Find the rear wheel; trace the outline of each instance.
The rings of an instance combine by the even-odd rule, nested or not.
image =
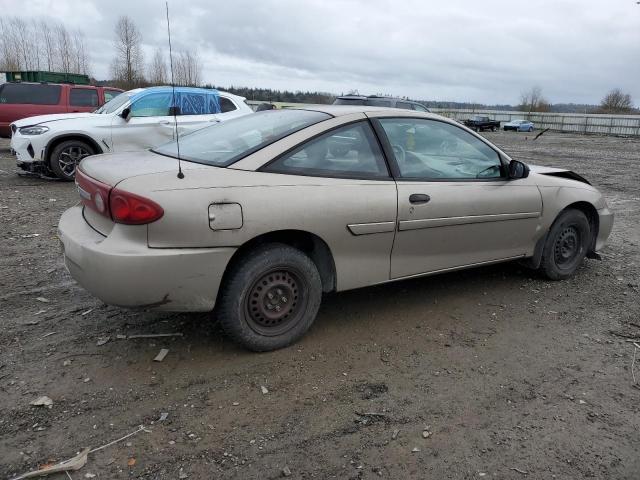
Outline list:
[[[544,246],[540,269],[545,276],[552,280],[559,280],[571,277],[582,263],[586,255],[591,235],[589,221],[583,212],[571,208],[561,213],[552,225]]]
[[[61,143],[55,147],[51,153],[49,164],[50,168],[57,177],[66,181],[73,181],[77,166],[83,158],[95,154],[94,150],[91,146],[84,142],[79,140],[69,140]]]
[[[284,244],[269,244],[252,251],[239,260],[229,273],[221,290],[216,312],[225,331],[232,339],[244,347],[254,351],[269,351],[287,346],[299,339],[310,327],[315,319],[321,302],[322,288],[320,276],[314,262],[301,251]]]

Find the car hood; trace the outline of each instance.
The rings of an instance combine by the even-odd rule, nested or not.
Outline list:
[[[537,174],[544,175],[573,180],[584,183],[591,186],[590,182],[580,175],[572,171],[566,169],[550,167],[532,165],[528,165],[531,172]]]
[[[66,113],[64,114],[52,114],[29,117],[13,122],[18,128],[60,121],[82,119],[100,117],[105,117],[104,115],[91,113]]]

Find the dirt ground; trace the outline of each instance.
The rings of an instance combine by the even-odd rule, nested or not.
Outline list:
[[[575,278],[562,282],[547,282],[513,263],[326,296],[315,326],[298,345],[272,353],[258,354],[242,351],[222,335],[210,316],[132,312],[104,305],[78,287],[64,270],[56,233],[57,218],[78,199],[73,184],[17,176],[5,140],[0,145],[0,477],[5,478],[75,455],[83,447],[97,448],[145,426],[147,430],[91,454],[85,467],[70,477],[170,479],[274,479],[290,474],[290,478],[494,479],[639,479],[640,475],[640,388],[640,351],[632,373],[633,344],[626,340],[640,337],[640,140],[547,133],[534,142],[527,133],[486,134],[516,158],[532,163],[573,168],[603,190],[617,219],[602,261],[587,260]],[[151,339],[121,339],[121,335],[178,332],[183,336]],[[54,400],[51,408],[29,405],[42,394]],[[171,350],[162,363],[152,361],[162,347]]]

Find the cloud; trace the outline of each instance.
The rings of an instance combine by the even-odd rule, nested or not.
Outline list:
[[[409,0],[399,3],[386,0],[240,0],[213,3],[207,0],[178,1],[170,1],[174,49],[196,48],[204,62],[203,80],[219,85],[262,86],[285,89],[321,90],[339,93],[357,88],[361,93],[389,93],[423,99],[473,101],[489,103],[516,103],[521,92],[534,84],[541,86],[545,95],[553,102],[598,102],[610,88],[619,87],[640,101],[640,7],[631,1],[621,2],[540,0],[536,2],[524,2],[451,0],[439,3]],[[164,1],[152,0],[98,2],[65,0],[20,2],[0,0],[0,10],[9,15],[49,15],[85,32],[89,36],[94,74],[99,78],[108,78],[114,24],[120,14],[129,15],[141,29],[148,58],[156,47],[166,48],[166,31]]]

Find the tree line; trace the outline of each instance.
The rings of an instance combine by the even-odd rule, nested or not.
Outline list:
[[[41,19],[28,20],[18,17],[0,17],[0,71],[13,71],[36,70],[56,71],[69,73],[90,74],[90,61],[84,33],[79,30],[69,30],[60,22]]]

